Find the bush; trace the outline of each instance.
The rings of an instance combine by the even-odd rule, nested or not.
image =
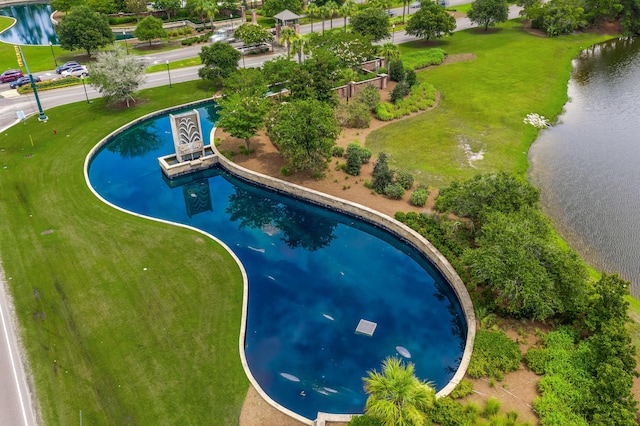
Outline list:
[[[473,384],[470,380],[462,379],[455,388],[450,394],[450,397],[455,399],[462,398],[473,393]]]
[[[472,357],[468,369],[468,373],[471,377],[476,378],[487,376],[501,380],[506,372],[518,370],[521,359],[521,354],[517,343],[512,340],[502,332],[495,332],[484,330],[478,330],[476,336]]]
[[[354,101],[349,104],[348,111],[349,115],[347,125],[351,128],[368,128],[370,125],[371,116],[369,107],[365,103],[361,102]]]
[[[494,397],[490,397],[487,401],[485,407],[483,411],[483,415],[486,417],[490,417],[497,414],[500,408],[501,404],[501,402],[495,398]]]
[[[348,424],[350,426],[383,426],[382,422],[375,417],[364,414],[362,415],[354,416]]]
[[[413,185],[414,181],[414,177],[411,173],[407,171],[401,170],[396,173],[396,182],[399,184],[406,190],[410,189]]]
[[[426,188],[422,187],[420,187],[413,191],[410,197],[410,203],[418,207],[424,207],[428,198],[429,192]]]
[[[414,70],[412,69],[407,69],[405,75],[405,81],[409,88],[413,87],[417,82],[417,76]]]
[[[354,142],[347,145],[346,155],[347,159],[345,172],[350,175],[355,176],[359,175],[362,163],[361,156],[361,148],[359,144]]]
[[[393,182],[393,178],[394,172],[390,170],[387,162],[387,154],[381,152],[374,166],[373,172],[372,189],[378,193],[384,193],[385,188]]]
[[[405,71],[404,66],[401,60],[395,60],[390,63],[389,78],[391,81],[398,82],[404,81],[405,77]]]
[[[380,67],[377,71],[378,74],[386,74],[387,72],[387,68],[385,67]]]
[[[376,107],[375,112],[377,118],[382,121],[389,121],[394,119],[395,117],[391,111],[393,111],[393,105],[387,102],[385,102],[380,104]]]
[[[407,68],[416,69],[424,68],[428,66],[441,64],[443,62],[446,55],[445,51],[439,48],[428,49],[415,51],[403,55],[403,60]]]
[[[363,165],[369,162],[372,155],[372,153],[370,149],[363,147],[361,147],[360,152],[360,157]]]
[[[401,199],[404,194],[405,191],[403,187],[398,183],[394,183],[387,185],[384,189],[384,194],[390,198],[393,199]]]
[[[353,98],[354,101],[361,102],[367,106],[370,111],[375,111],[380,102],[380,94],[377,88],[371,85],[367,84],[364,88],[357,92]]]
[[[338,146],[334,146],[332,149],[332,156],[335,157],[342,157],[344,154],[345,149],[342,147]]]
[[[404,81],[400,81],[394,88],[391,93],[390,99],[392,103],[398,105],[398,102],[410,93],[410,88]]]
[[[442,426],[457,426],[474,424],[474,418],[473,414],[467,412],[461,404],[448,397],[444,397],[436,400],[436,401],[433,407],[427,414],[429,419],[434,423],[440,424]]]

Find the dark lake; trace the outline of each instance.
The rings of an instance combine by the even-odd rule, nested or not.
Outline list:
[[[568,88],[569,101],[555,126],[543,131],[530,150],[530,180],[541,189],[544,208],[561,234],[592,266],[609,273],[617,272],[632,283],[630,292],[636,297],[640,296],[640,120],[638,109],[640,102],[640,40],[636,39],[617,39],[591,47],[574,60],[572,76]]]

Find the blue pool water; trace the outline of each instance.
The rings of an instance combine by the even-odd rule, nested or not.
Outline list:
[[[407,351],[420,378],[434,382],[436,389],[444,387],[457,371],[464,348],[467,328],[461,308],[453,292],[440,274],[422,255],[387,232],[355,218],[260,188],[231,176],[219,168],[171,182],[163,178],[156,157],[173,153],[173,147],[168,116],[163,116],[143,123],[118,136],[96,155],[89,168],[90,184],[107,200],[126,209],[146,215],[191,225],[217,236],[233,250],[246,268],[249,290],[245,353],[252,374],[266,393],[279,404],[310,419],[315,419],[318,411],[338,413],[362,413],[366,400],[362,379],[370,369],[379,369],[383,358]],[[208,135],[216,118],[215,107],[199,108],[204,135]],[[376,322],[377,326],[372,338],[353,333],[361,318]]]
[[[10,44],[33,45],[48,45],[49,43],[58,44],[58,40],[52,23],[50,17],[52,10],[49,4],[29,4],[27,5],[21,5],[7,6],[0,8],[0,15],[13,17],[17,20],[16,24],[11,28],[0,34],[0,40]]]

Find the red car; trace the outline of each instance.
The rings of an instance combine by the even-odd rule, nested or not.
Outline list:
[[[3,83],[12,81],[16,80],[21,77],[23,77],[23,74],[21,70],[7,70],[0,74],[0,83]]]

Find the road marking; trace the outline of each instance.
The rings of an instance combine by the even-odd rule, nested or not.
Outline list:
[[[2,324],[8,349],[12,368],[18,392],[19,399],[24,422],[24,424],[28,426],[28,421],[23,399],[16,367],[12,351],[12,349],[8,331],[1,304],[0,305],[0,317]]]

